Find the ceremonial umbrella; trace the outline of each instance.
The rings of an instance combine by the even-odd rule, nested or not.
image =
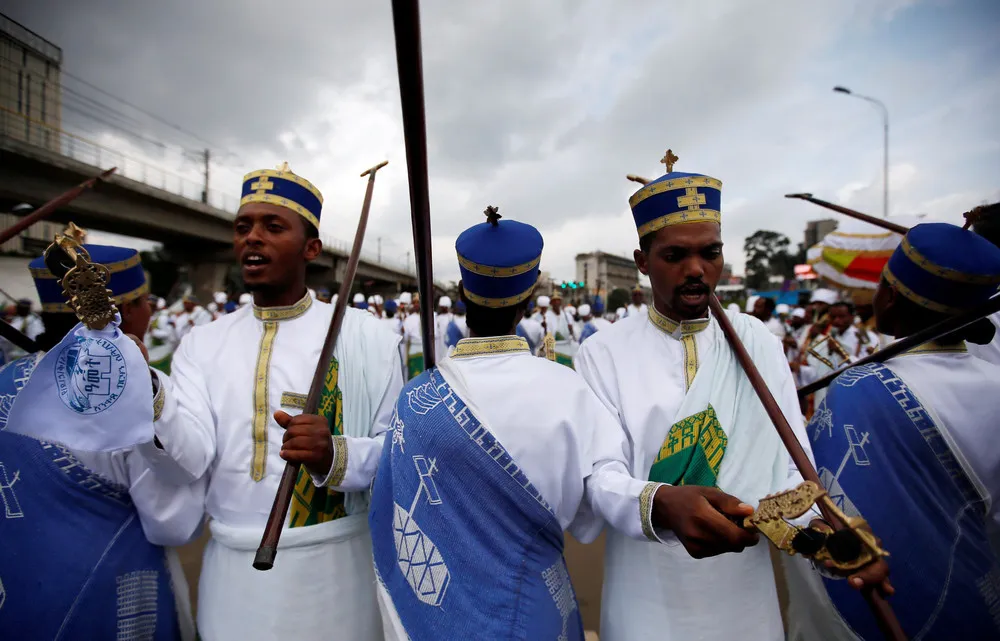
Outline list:
[[[878,284],[883,268],[903,237],[899,234],[877,228],[867,223],[851,219],[843,221],[838,225],[837,230],[826,235],[823,240],[807,250],[807,262],[818,276],[838,288],[853,290],[874,290]],[[910,227],[920,221],[915,217],[894,217],[894,221]]]

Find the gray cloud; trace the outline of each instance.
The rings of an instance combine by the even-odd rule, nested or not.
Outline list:
[[[669,145],[682,157],[677,169],[709,173],[724,180],[726,257],[741,266],[742,238],[760,228],[778,229],[798,243],[805,221],[826,213],[782,198],[786,192],[808,190],[833,198],[840,192],[856,207],[879,211],[881,152],[878,118],[868,105],[829,93],[832,84],[849,83],[878,92],[891,102],[894,120],[893,165],[913,168],[893,194],[894,211],[947,216],[947,208],[993,195],[1000,156],[996,138],[1000,74],[976,71],[990,50],[984,42],[962,42],[915,62],[878,43],[887,20],[905,16],[909,0],[805,2],[596,1],[520,2],[497,3],[423,2],[423,32],[436,271],[447,279],[456,275],[450,244],[462,228],[479,221],[485,204],[497,204],[505,215],[535,223],[546,236],[546,263],[557,277],[572,278],[574,253],[600,248],[627,254],[636,241],[628,217],[626,172],[657,176],[657,161]],[[0,9],[65,48],[67,70],[236,152],[241,162],[223,158],[217,185],[235,192],[240,172],[288,159],[296,170],[318,183],[326,195],[324,226],[345,238],[352,236],[364,186],[356,173],[385,156],[393,163],[379,178],[369,233],[400,259],[411,243],[391,17],[388,2],[348,3],[305,0],[272,4],[229,0],[146,3],[0,0]],[[842,44],[848,35],[864,48]]]

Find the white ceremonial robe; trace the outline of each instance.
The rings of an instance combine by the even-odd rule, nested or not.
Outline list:
[[[1000,441],[996,437],[996,418],[1000,413],[1000,366],[980,359],[968,353],[918,350],[892,358],[885,363],[910,389],[930,415],[971,483],[985,499],[989,508],[988,534],[995,553],[1000,554],[1000,507],[996,500],[1000,495]],[[790,641],[858,641],[859,637],[852,632],[837,613],[823,586],[823,582],[807,561],[800,557],[782,558],[789,584],[790,601],[788,613]],[[920,524],[906,524],[902,527],[916,527]]]
[[[638,316],[645,317],[648,312],[648,307],[646,303],[642,303],[641,305],[637,306],[633,303],[629,303],[625,310],[625,318],[634,316]]]
[[[532,353],[537,355],[544,341],[544,333],[541,324],[533,318],[529,318],[525,317],[520,321],[519,326],[524,333],[532,348]]]
[[[649,523],[651,506],[640,507],[640,497],[647,486],[656,485],[634,479],[628,472],[622,451],[621,432],[613,415],[573,369],[531,355],[524,339],[512,336],[461,340],[455,354],[438,365],[439,372],[482,424],[488,428],[553,510],[561,527],[583,543],[590,543],[601,533],[605,519],[635,538],[643,538],[643,523]],[[379,584],[379,598],[387,641],[403,641],[407,638],[387,592]],[[609,508],[598,516],[584,499],[585,483],[594,482],[602,487],[602,505]],[[446,461],[438,459],[437,465],[447,465]],[[475,491],[471,484],[465,491]],[[555,405],[552,398],[562,399]]]
[[[993,340],[989,343],[984,345],[980,345],[969,342],[968,345],[969,353],[976,357],[1000,366],[1000,311],[990,316],[989,318],[995,328],[995,332]]]
[[[45,331],[44,325],[39,316],[31,313],[24,317],[18,316],[13,317],[10,322],[11,326],[26,336],[33,341]],[[0,339],[0,347],[2,347],[4,354],[4,358],[0,364],[11,362],[26,355],[26,352],[5,339]]]
[[[305,297],[291,308],[245,308],[189,333],[174,356],[171,377],[159,376],[165,395],[163,413],[153,428],[164,449],[146,448],[142,452],[160,474],[180,484],[208,474],[207,509],[213,535],[205,554],[199,589],[198,625],[201,639],[320,639],[332,635],[359,641],[380,639],[365,494],[380,456],[382,439],[403,381],[397,352],[398,340],[368,313],[348,308],[334,354],[339,363],[338,385],[343,395],[344,436],[333,437],[335,452],[331,478],[345,492],[346,517],[313,525],[284,529],[276,563],[270,572],[255,571],[251,565],[285,465],[279,455],[283,432],[272,416],[279,409],[294,415],[302,408],[332,315],[333,306]],[[254,314],[271,316],[267,324]]]
[[[645,316],[630,316],[586,340],[576,358],[576,367],[606,405],[617,414],[624,436],[622,443],[632,477],[646,480],[673,424],[713,405],[728,441],[718,474],[718,488],[752,505],[768,494],[797,485],[801,480],[714,319],[676,324],[656,314],[672,328],[671,333],[652,322],[653,309]],[[776,641],[784,637],[767,541],[739,553],[698,560],[691,557],[672,533],[649,529],[646,538],[663,544],[636,541],[616,530],[608,532],[600,634],[602,641],[660,640],[665,641],[751,639]],[[756,318],[736,312],[730,318],[801,443],[810,454],[793,381],[780,344]],[[603,489],[592,483],[592,502],[603,515]]]
[[[449,325],[455,316],[451,313],[437,314],[435,317],[435,353],[438,358],[444,358],[448,353],[448,347],[446,343],[447,331]]]
[[[410,313],[403,321],[403,331],[404,341],[408,355],[420,354],[423,352],[420,313]]]
[[[786,333],[785,325],[781,320],[775,317],[770,317],[765,324],[766,328],[777,338],[782,339]]]
[[[212,314],[203,307],[197,306],[190,313],[186,312],[182,312],[176,317],[175,324],[177,340],[179,341],[190,332],[193,327],[211,323],[213,320]]]

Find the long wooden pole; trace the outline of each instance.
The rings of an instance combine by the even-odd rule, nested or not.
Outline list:
[[[39,350],[36,342],[4,320],[0,319],[0,336],[13,344],[20,349],[30,354]]]
[[[735,355],[766,411],[790,456],[804,479],[815,483],[820,487],[824,487],[815,468],[791,428],[788,422],[736,332],[717,297],[712,293],[709,298],[709,306]],[[879,627],[885,637],[891,641],[905,641],[906,637],[891,607],[875,590],[865,590],[863,594],[878,622]],[[842,529],[847,526],[822,503],[818,503],[824,517],[835,529]]]
[[[420,311],[424,368],[429,369],[435,365],[434,318],[434,289],[432,267],[431,236],[426,132],[419,11],[418,0],[393,0],[392,7],[407,164],[415,258],[418,274],[418,290],[421,304]]]
[[[996,295],[985,302],[961,314],[954,316],[906,337],[902,338],[862,359],[858,360],[811,383],[798,388],[797,393],[801,399],[829,385],[842,373],[848,369],[872,363],[881,363],[909,350],[928,342],[933,341],[972,324],[1000,311],[1000,295]]]
[[[118,169],[114,167],[97,176],[87,180],[44,204],[26,216],[10,227],[0,232],[0,245],[6,242],[32,225],[50,215],[57,209],[69,203],[95,184],[106,179]]]
[[[389,162],[384,161],[364,172],[360,176],[368,176],[367,188],[353,246],[347,264],[332,318],[316,367],[303,412],[308,415],[316,413],[326,377],[346,311],[354,278],[357,271],[371,204],[376,172]],[[300,469],[300,464],[288,462],[285,466],[259,547],[256,552],[252,567],[265,572],[273,567],[278,545]]]
[[[828,209],[844,214],[901,235],[905,235],[910,228],[889,221],[884,218],[879,218],[814,197],[809,193],[796,193],[794,194],[787,194],[785,198],[799,199],[807,201]]]

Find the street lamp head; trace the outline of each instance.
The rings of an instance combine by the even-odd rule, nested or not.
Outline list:
[[[851,94],[852,92],[848,88],[841,86],[835,86],[833,89],[834,92],[837,92],[847,94]]]

